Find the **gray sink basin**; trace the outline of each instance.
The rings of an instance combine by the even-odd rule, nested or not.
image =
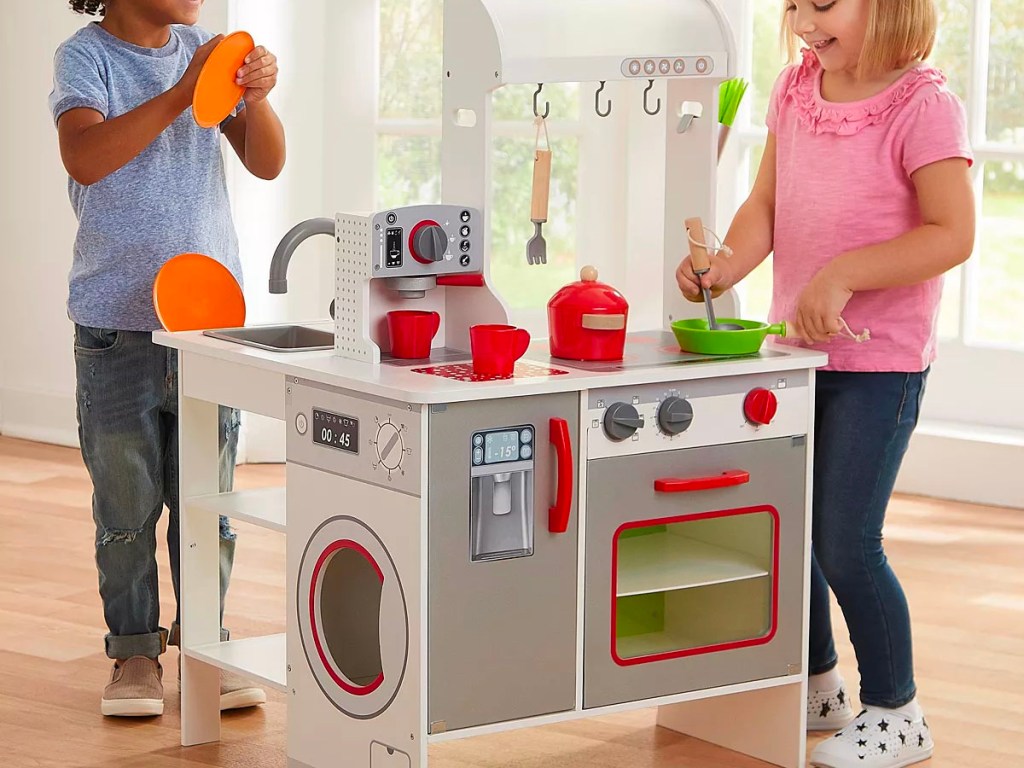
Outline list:
[[[334,336],[333,332],[296,325],[274,325],[272,326],[258,326],[204,331],[204,335],[219,339],[277,352],[294,352],[334,349]]]

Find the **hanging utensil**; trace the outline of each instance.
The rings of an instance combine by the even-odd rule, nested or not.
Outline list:
[[[732,323],[721,324],[716,321],[710,289],[703,284],[702,276],[710,270],[710,259],[706,245],[702,220],[698,217],[685,220],[685,226],[687,231],[693,270],[701,285],[708,318],[708,328],[717,331],[730,331],[743,330],[742,326]]]
[[[527,261],[529,265],[547,264],[547,248],[542,233],[542,229],[548,218],[552,157],[545,118],[539,114],[536,119],[537,127],[537,136],[534,161],[533,184],[531,206],[531,219],[535,229],[534,236],[527,242]],[[540,134],[543,127],[547,149],[540,149]]]

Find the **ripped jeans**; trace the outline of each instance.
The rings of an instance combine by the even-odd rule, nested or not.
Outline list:
[[[77,378],[77,409],[82,456],[93,483],[93,515],[96,526],[96,560],[104,615],[109,632],[105,639],[107,657],[117,660],[139,655],[155,658],[166,649],[168,634],[161,626],[156,551],[156,526],[165,505],[169,511],[167,542],[176,602],[179,597],[178,416],[177,351],[154,344],[150,333],[75,326],[74,346]],[[239,412],[222,406],[220,410],[220,491],[230,490],[233,480],[239,421]],[[226,518],[220,519],[221,612],[234,557],[235,536]],[[178,608],[174,627],[181,617]]]

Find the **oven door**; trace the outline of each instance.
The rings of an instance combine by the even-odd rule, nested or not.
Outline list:
[[[587,498],[584,665],[584,707],[592,708],[792,674],[802,669],[802,610],[805,533],[806,439],[786,438],[601,459],[588,462]]]

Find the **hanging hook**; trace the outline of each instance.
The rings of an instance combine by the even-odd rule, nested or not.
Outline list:
[[[601,81],[598,89],[595,95],[595,110],[598,115],[603,118],[610,116],[612,109],[612,104],[609,98],[608,105],[606,110],[602,111],[600,104],[600,96],[606,86],[606,81]]]
[[[538,105],[538,100],[543,88],[543,83],[538,83],[538,87],[534,95],[533,104],[533,110],[536,117],[542,117],[546,119],[550,113],[550,103],[545,101],[545,109],[543,115],[541,115]]]
[[[648,105],[648,96],[654,85],[655,80],[651,79],[649,81],[649,85],[644,92],[644,109],[647,114],[653,116],[657,115],[661,109],[661,100],[659,97],[657,100],[656,106],[652,112]]]

